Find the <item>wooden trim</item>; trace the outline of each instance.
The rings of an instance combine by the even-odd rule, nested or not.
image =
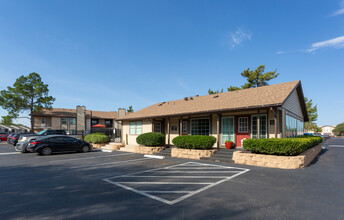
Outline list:
[[[220,143],[221,145],[220,140],[221,142],[220,137],[220,125],[221,115],[219,114],[217,114],[217,146],[218,150],[220,147]]]

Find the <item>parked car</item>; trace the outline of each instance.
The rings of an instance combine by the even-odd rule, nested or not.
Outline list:
[[[7,140],[8,135],[6,134],[0,134],[0,142],[4,141],[8,141]]]
[[[59,130],[43,130],[35,134],[40,136],[51,135],[66,135],[66,131],[61,129]]]
[[[55,152],[65,152],[69,151],[84,152],[92,151],[93,149],[91,145],[87,142],[69,136],[63,135],[52,135],[45,137],[39,138],[29,143],[27,147],[27,150],[31,152],[35,152],[41,155],[49,155]]]
[[[12,135],[9,141],[9,143],[15,146],[14,142],[17,142],[19,134],[16,134]]]
[[[11,144],[10,143],[11,139],[12,138],[14,134],[9,134],[7,138],[7,143]]]
[[[18,134],[14,137],[13,137],[11,142],[15,147],[17,143],[24,140],[22,139],[25,138],[29,136],[33,136],[37,134],[31,133],[21,133],[23,134]]]
[[[27,149],[28,144],[33,141],[39,138],[42,138],[42,136],[38,136],[34,134],[27,134],[29,135],[25,135],[21,136],[20,140],[18,142],[15,147],[15,150],[23,153],[27,153],[28,152]],[[46,135],[45,137],[47,137]]]

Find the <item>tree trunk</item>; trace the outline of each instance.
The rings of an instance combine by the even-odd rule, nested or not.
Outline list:
[[[34,125],[33,110],[33,98],[31,98],[30,114],[31,130],[30,128],[32,134],[33,132],[34,134]]]

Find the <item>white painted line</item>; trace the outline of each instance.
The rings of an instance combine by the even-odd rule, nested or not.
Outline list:
[[[20,152],[10,152],[6,153],[0,153],[0,155],[7,155],[20,154]]]
[[[143,191],[141,192],[148,193],[168,193],[166,194],[171,193],[190,193],[193,191]]]
[[[180,184],[185,185],[206,185],[211,184],[213,183],[205,182],[207,183],[203,183],[195,182],[197,183],[189,182],[123,182],[121,181],[116,183],[125,184],[150,184],[154,185],[167,184],[176,185]]]
[[[153,172],[169,173],[210,173],[208,174],[213,173],[234,173],[243,172],[241,171],[197,171],[199,170],[194,171],[190,171],[180,170],[181,171],[173,170],[169,170],[171,171],[165,170],[157,170],[159,171],[155,171]]]
[[[139,176],[134,175],[136,176],[126,176],[122,178],[137,178],[135,177],[142,178],[146,178],[144,177],[153,178],[195,178],[195,179],[199,178],[216,179],[221,179],[229,177],[227,176],[167,176],[162,175],[146,176],[137,175]]]
[[[344,146],[342,145],[328,145],[331,147],[335,147],[344,148]]]
[[[218,169],[218,170],[220,169],[225,170],[225,168],[221,167],[199,167],[193,166],[191,167],[177,167],[169,168],[169,170],[186,170],[184,169],[189,170],[211,170]],[[226,168],[227,170],[230,169],[234,169],[232,168]]]
[[[147,158],[158,159],[164,159],[165,157],[164,156],[154,155],[145,155],[143,156]]]
[[[148,197],[167,204],[172,205],[183,200],[203,191],[236,177],[249,171],[249,169],[242,168],[236,167],[227,167],[219,165],[205,164],[198,163],[192,162],[186,162],[188,163],[179,164],[166,167],[153,169],[134,173],[126,175],[119,176],[103,179],[104,181],[131,191]],[[198,171],[204,173],[209,173],[209,176],[179,176],[157,175],[144,175],[145,173],[152,172],[171,173],[175,173],[176,171],[174,168],[178,168],[180,166],[187,166],[192,164],[199,165],[199,167],[204,168],[204,166],[211,166],[225,168],[228,170],[224,171],[219,171],[234,175],[220,176],[213,176],[217,172],[213,170],[205,171]],[[150,191],[138,190],[123,184],[138,184],[157,185],[161,184],[200,185],[207,185],[195,191],[181,191],[177,190],[165,191]],[[212,179],[216,178],[221,180],[214,182],[197,182],[193,183],[189,182],[141,182],[124,182],[112,180],[109,179],[124,178],[129,178],[127,177],[136,178],[144,178],[148,177],[159,178],[206,178]],[[164,194],[173,193],[182,193],[186,194],[174,200],[169,200],[150,194],[151,193],[166,193]],[[229,171],[230,168],[242,170],[243,171]],[[181,171],[177,171],[178,172],[198,172],[196,171],[190,171],[185,170]],[[171,170],[165,170],[169,168]],[[193,169],[192,167],[189,168]]]
[[[101,149],[102,152],[106,152],[110,153],[114,151],[111,150]]]
[[[142,158],[138,159],[128,160],[123,161],[113,162],[107,163],[97,164],[87,165],[79,166],[71,167],[71,169],[84,168],[92,167],[101,166],[120,164],[133,162],[145,160],[149,160],[151,158]]]
[[[103,156],[87,157],[79,158],[65,159],[50,161],[48,162],[55,163],[53,162],[69,161],[79,160],[88,159],[103,158],[111,157],[115,157],[125,155],[135,154],[133,153],[124,153],[122,154],[109,155]]]

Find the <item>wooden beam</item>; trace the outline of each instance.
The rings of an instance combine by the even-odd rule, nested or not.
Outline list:
[[[182,133],[182,124],[183,120],[182,122],[183,118],[181,117],[180,116],[180,121],[179,130],[179,134],[181,137]]]
[[[257,137],[259,140],[260,136],[260,114],[258,110],[257,121]]]
[[[286,112],[285,108],[282,108],[282,138],[286,138]]]

